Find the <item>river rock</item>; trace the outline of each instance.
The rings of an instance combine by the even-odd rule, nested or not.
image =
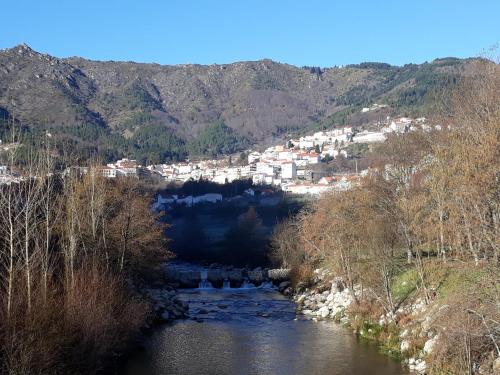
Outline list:
[[[427,355],[431,354],[433,351],[438,341],[438,337],[439,337],[438,335],[433,338],[429,340],[426,341],[423,348],[423,352]]]
[[[327,306],[323,306],[318,310],[317,315],[322,317],[323,318],[327,318],[330,312]]]
[[[284,281],[280,283],[278,287],[280,292],[282,292],[292,284],[288,281]]]
[[[305,301],[306,298],[305,295],[300,295],[295,299],[297,300],[295,300],[298,305],[302,305]]]
[[[326,296],[322,294],[319,294],[315,296],[316,301],[319,303],[325,302],[327,300],[327,296]]]
[[[405,352],[409,350],[411,345],[409,341],[407,340],[403,340],[401,343],[400,347],[400,351],[403,352]]]
[[[410,365],[410,370],[412,370],[420,374],[425,374],[427,367],[426,362],[420,359],[417,359],[414,364],[413,369]]]
[[[340,318],[341,319],[346,316],[345,315],[344,313],[346,309],[341,306],[338,306],[331,309],[331,313],[330,316],[332,319],[336,319]]]

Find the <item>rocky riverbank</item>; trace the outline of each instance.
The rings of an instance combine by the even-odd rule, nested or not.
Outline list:
[[[362,290],[360,286],[355,286],[354,291],[347,289],[340,278],[335,277],[332,273],[324,269],[315,269],[312,284],[307,287],[299,282],[294,289],[289,282],[282,282],[279,287],[280,292],[290,297],[297,304],[297,312],[309,318],[314,321],[330,319],[351,328],[359,337],[377,341],[382,351],[389,355],[399,358],[408,367],[411,372],[422,374],[428,373],[435,350],[439,344],[439,335],[438,322],[442,319],[446,319],[446,314],[449,306],[434,300],[427,304],[422,298],[411,299],[401,305],[394,314],[382,314],[375,319],[369,311],[362,311],[370,304],[365,304],[369,299],[370,291]],[[491,352],[491,361],[485,365],[477,368],[477,373],[483,375],[500,375],[500,360]],[[359,304],[355,303],[355,296]]]
[[[189,306],[177,297],[177,290],[170,285],[166,284],[160,288],[152,288],[144,289],[143,292],[145,296],[151,303],[154,314],[153,323],[163,323],[170,322],[177,319],[184,319],[188,317]]]

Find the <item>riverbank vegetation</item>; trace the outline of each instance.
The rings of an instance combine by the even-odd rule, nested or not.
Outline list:
[[[0,374],[39,374],[95,373],[103,369],[114,354],[125,350],[148,316],[148,305],[134,295],[132,285],[145,278],[158,263],[168,255],[162,227],[150,211],[151,195],[134,179],[123,178],[111,181],[100,177],[93,167],[84,174],[70,169],[63,173],[56,172],[49,147],[45,146],[29,153],[28,163],[18,165],[15,150],[11,150],[4,161],[23,177],[20,182],[0,185]]]
[[[401,355],[399,331],[411,326],[414,316],[403,308],[412,304],[437,307],[426,309],[434,312],[425,332],[432,331],[440,343],[426,353],[427,371],[433,374],[476,374],[479,368],[491,370],[493,361],[499,357],[500,325],[500,255],[499,250],[500,216],[500,68],[498,64],[480,60],[475,68],[443,102],[443,116],[439,118],[440,130],[414,132],[390,137],[378,150],[378,167],[372,170],[360,186],[348,191],[327,194],[299,214],[278,226],[274,236],[274,255],[285,267],[291,267],[296,287],[303,288],[309,283],[315,268],[325,267],[342,279],[343,286],[350,291],[354,302],[350,307],[353,327],[365,336],[380,340],[388,352]],[[425,337],[411,337],[411,348],[402,356],[410,356],[423,349]]]

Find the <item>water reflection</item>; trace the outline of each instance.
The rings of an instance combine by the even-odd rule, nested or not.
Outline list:
[[[352,333],[331,322],[314,322],[303,320],[295,320],[294,305],[276,292],[264,291],[230,291],[212,290],[210,291],[193,291],[183,294],[182,298],[189,302],[191,311],[200,322],[192,320],[178,322],[170,326],[163,327],[155,333],[149,342],[147,350],[131,360],[126,370],[126,375],[158,375],[162,374],[203,375],[207,374],[222,375],[258,375],[321,375],[393,375],[405,373],[399,363],[380,355],[372,345],[358,342]]]

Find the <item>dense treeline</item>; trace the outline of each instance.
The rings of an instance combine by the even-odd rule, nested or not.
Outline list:
[[[379,149],[379,166],[366,177],[360,186],[348,191],[325,195],[314,205],[277,227],[274,236],[275,257],[286,266],[292,268],[296,281],[307,282],[315,267],[326,266],[340,277],[353,296],[357,313],[378,321],[380,314],[395,318],[394,325],[404,324],[405,318],[395,314],[401,305],[411,298],[422,298],[427,305],[439,298],[446,306],[446,316],[433,323],[440,339],[438,349],[432,354],[431,373],[471,374],[480,364],[499,356],[500,327],[499,292],[500,272],[500,66],[484,61],[478,63],[473,74],[462,82],[451,95],[453,107],[443,109],[446,114],[442,119],[443,131],[414,132],[389,138]]]
[[[135,281],[143,278],[168,255],[162,227],[150,211],[151,195],[134,179],[119,179],[112,181],[104,179],[91,167],[85,176],[72,169],[69,173],[55,173],[50,150],[29,153],[29,163],[19,166],[16,162],[16,148],[9,153],[8,166],[23,176],[22,182],[0,185],[0,373],[10,374],[53,373],[94,373],[102,368],[111,353],[123,350],[142,325],[148,313],[147,305],[140,299],[134,296],[130,287]]]
[[[237,136],[232,129],[227,126],[223,121],[217,121],[208,126],[197,138],[188,145],[189,152],[194,155],[201,155],[215,157],[226,154],[230,154],[243,149],[248,143],[245,139]]]
[[[45,130],[27,127],[13,119],[3,117],[0,111],[0,140],[8,141],[10,124],[15,123],[18,128],[22,130],[24,143],[30,147],[37,147],[39,139],[44,137],[47,132],[52,135],[54,148],[64,160],[69,153],[73,158],[72,163],[80,162],[97,157],[105,162],[111,162],[124,157],[132,158],[143,164],[154,164],[185,160],[188,156],[213,158],[222,155],[231,154],[245,149],[249,144],[248,140],[238,135],[221,120],[208,125],[197,137],[191,140],[186,140],[176,135],[173,129],[155,119],[149,112],[140,112],[130,121],[126,121],[123,126],[125,130],[134,133],[129,137],[124,137],[98,124],[90,123],[80,123],[70,126],[63,126],[48,125]]]

